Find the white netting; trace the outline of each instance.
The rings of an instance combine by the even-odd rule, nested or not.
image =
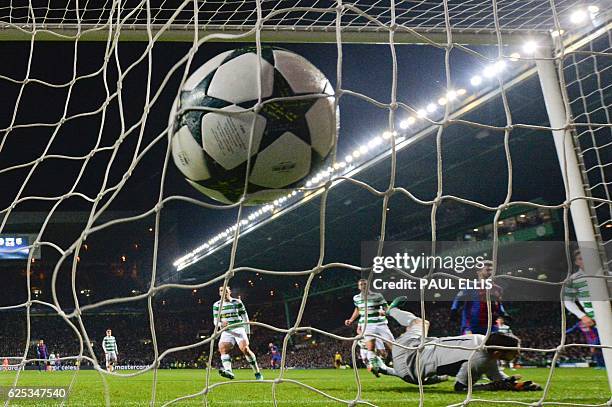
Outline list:
[[[34,22],[41,27],[48,27],[52,30],[77,25],[85,25],[88,30],[106,29],[110,17],[116,20],[119,10],[124,20],[124,30],[150,25],[160,26],[172,21],[172,30],[192,30],[196,23],[196,16],[193,9],[197,7],[197,25],[201,29],[205,27],[228,27],[250,29],[255,27],[258,4],[268,30],[281,27],[324,28],[335,31],[335,2],[328,0],[307,0],[221,1],[193,2],[176,0],[147,2],[134,0],[121,2],[101,1],[89,1],[84,5],[75,0],[29,2],[25,1],[11,1],[11,6],[0,7],[0,19],[6,28],[22,28],[26,30]],[[548,1],[506,0],[493,3],[478,0],[464,1],[457,0],[445,2],[435,1],[399,1],[393,3],[393,14],[391,10],[391,2],[387,0],[360,0],[351,4],[359,13],[346,8],[342,11],[346,15],[343,27],[380,28],[378,24],[389,24],[393,16],[393,23],[412,29],[433,30],[446,30],[446,15],[453,29],[459,32],[466,30],[481,32],[500,30],[507,31],[534,31],[545,32],[555,27],[553,11]],[[575,5],[576,1],[564,0],[555,3],[555,11],[560,15],[567,15]]]
[[[210,346],[206,380],[199,391],[171,401],[206,396],[217,385],[210,382],[214,341],[221,334],[216,327],[211,338],[160,352],[155,335],[153,296],[165,290],[195,290],[230,281],[235,274],[250,271],[279,277],[301,275],[307,278],[295,324],[287,329],[256,321],[250,324],[285,334],[281,375],[273,381],[272,391],[274,402],[283,382],[298,384],[335,402],[372,404],[363,397],[362,384],[356,371],[357,392],[352,399],[343,400],[286,376],[285,364],[290,336],[308,330],[342,341],[352,341],[355,361],[356,338],[337,335],[301,324],[313,280],[321,273],[334,267],[366,272],[356,265],[325,262],[327,198],[333,183],[326,178],[343,179],[369,192],[373,199],[383,201],[379,234],[384,241],[388,203],[392,194],[431,208],[431,241],[437,241],[437,212],[445,202],[455,201],[493,213],[493,246],[499,244],[498,219],[504,209],[518,205],[564,210],[566,223],[570,200],[551,205],[514,201],[510,137],[517,128],[551,132],[551,127],[540,123],[516,124],[506,96],[509,87],[531,76],[536,70],[529,64],[521,65],[512,76],[498,75],[488,91],[474,92],[445,105],[443,114],[434,115],[398,97],[398,66],[394,37],[401,32],[417,32],[425,43],[428,31],[443,33],[447,41],[438,47],[444,54],[445,83],[442,94],[458,88],[451,76],[451,51],[458,48],[493,66],[493,76],[504,68],[499,64],[512,58],[504,46],[508,35],[562,32],[567,41],[554,58],[565,74],[570,101],[565,107],[575,115],[567,128],[575,127],[585,161],[591,185],[589,199],[604,231],[610,221],[610,200],[608,184],[610,133],[610,35],[590,34],[589,29],[573,29],[570,15],[578,3],[573,1],[405,1],[395,2],[267,1],[205,2],[195,1],[138,2],[14,1],[0,7],[0,33],[2,37],[25,36],[31,40],[20,43],[26,59],[21,72],[0,72],[3,85],[12,88],[15,108],[2,116],[0,151],[2,176],[20,173],[19,182],[6,183],[7,204],[1,208],[1,233],[23,205],[35,200],[49,203],[32,247],[55,251],[59,258],[53,268],[52,302],[37,300],[31,285],[32,252],[26,269],[27,301],[0,307],[0,311],[23,310],[26,316],[27,337],[23,355],[6,355],[19,367],[36,360],[30,353],[31,307],[40,305],[55,311],[79,338],[80,353],[63,359],[89,360],[104,377],[82,317],[83,313],[112,305],[146,300],[155,361],[142,372],[121,375],[125,380],[152,370],[156,376],[160,361],[173,353],[189,348]],[[150,136],[151,111],[170,82],[185,81],[196,52],[204,43],[218,39],[238,40],[244,35],[286,28],[333,32],[338,49],[336,86],[337,102],[350,95],[387,110],[390,148],[382,155],[391,162],[389,184],[377,190],[366,183],[344,175],[345,164],[310,185],[321,189],[319,259],[311,268],[298,272],[235,267],[236,253],[241,242],[241,227],[232,227],[208,246],[229,242],[232,251],[226,273],[198,284],[159,284],[157,265],[160,254],[160,224],[164,205],[179,201],[199,206],[204,210],[238,210],[234,223],[242,226],[250,214],[255,219],[282,207],[283,201],[267,207],[256,216],[240,206],[219,206],[178,195],[169,196],[164,192],[169,153],[167,131]],[[148,216],[154,217],[154,238],[150,278],[142,293],[83,305],[74,283],[79,273],[79,259],[87,238],[121,223],[137,222]],[[459,124],[503,134],[507,172],[507,193],[502,203],[492,206],[470,199],[446,194],[443,185],[442,137],[448,124]],[[385,52],[390,52],[392,70],[390,94],[383,102],[343,86],[343,30],[367,28],[383,32],[387,38]],[[409,140],[399,140],[395,134],[398,109],[423,125],[419,138],[435,133],[437,182],[433,199],[420,198],[396,182],[397,149],[407,147]],[[104,220],[104,216],[131,179],[133,171],[144,162],[153,149],[164,149],[164,161],[154,163],[159,173],[159,197],[141,212]],[[46,238],[46,229],[67,200],[80,199],[89,206],[85,224],[74,243],[63,248]],[[28,189],[43,165],[53,160],[77,163],[79,169],[60,191],[32,195]],[[163,78],[152,74],[157,68],[153,50],[164,31],[182,31],[194,40],[175,65],[162,64]],[[49,32],[73,43],[73,70],[48,77],[40,73],[57,56],[48,54],[37,60],[37,55],[50,45],[35,40]],[[461,120],[462,114],[500,94],[505,116],[501,124]],[[453,33],[493,33],[498,45],[493,56],[460,46],[453,40]],[[63,106],[23,106],[22,101],[33,86],[63,92]],[[16,162],[6,154],[16,137],[30,131],[40,136],[29,160]],[[82,37],[93,30],[106,39],[93,62],[100,66],[83,65]],[[143,45],[134,49],[129,64],[120,59],[119,36],[137,28]],[[64,308],[57,297],[57,277],[66,267],[70,273],[74,307]],[[546,398],[553,379],[554,364],[566,343],[564,334],[559,347],[529,350],[555,354],[543,394],[532,397],[536,404],[554,403]],[[76,134],[87,136],[93,141],[86,151],[56,152],[57,145]],[[144,77],[144,86],[136,100],[124,100],[126,78],[131,75]],[[101,156],[103,163],[98,185],[81,185],[87,166]],[[102,81],[104,93],[88,100],[81,85],[93,78]],[[609,11],[602,6],[597,12],[590,11],[591,25],[606,28]],[[206,35],[206,27],[228,29],[228,33]],[[463,403],[477,401],[470,388]],[[157,375],[149,399],[155,405]],[[23,115],[22,109],[34,110],[38,119]],[[574,42],[589,35],[593,36],[576,48]],[[421,316],[427,318],[427,305],[421,301]],[[104,379],[106,405],[112,404]],[[424,404],[425,390],[420,385],[420,404]],[[21,371],[17,371],[14,384],[19,383]],[[532,58],[530,54],[521,56],[526,62]],[[565,328],[564,312],[560,327]],[[484,400],[489,403],[506,401]]]

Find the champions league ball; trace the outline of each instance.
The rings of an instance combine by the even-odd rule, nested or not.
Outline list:
[[[262,101],[283,97],[301,96],[303,97],[262,104],[258,113],[250,110],[258,101],[258,57],[254,46],[221,53],[207,62],[193,73],[185,83],[172,109],[169,126],[174,162],[190,184],[212,199],[229,204],[239,201],[244,192],[247,158],[251,133],[253,129],[250,157],[250,167],[245,204],[255,205],[272,201],[305,183],[308,176],[322,168],[334,145],[337,124],[333,89],[325,76],[306,59],[292,52],[277,48],[263,47],[261,57],[261,91]]]

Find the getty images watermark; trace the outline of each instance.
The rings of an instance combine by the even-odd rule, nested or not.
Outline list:
[[[374,277],[373,284],[374,289],[385,290],[407,289],[411,290],[424,288],[429,289],[440,289],[444,290],[455,289],[490,289],[494,286],[490,276],[492,269],[492,262],[483,256],[469,256],[458,255],[454,256],[426,255],[422,253],[415,255],[405,252],[387,256],[374,256],[372,269],[375,275],[384,273],[386,271],[415,274],[420,270],[435,270],[459,274],[466,272],[475,271],[478,278],[448,278],[448,276],[441,276],[429,279],[422,278],[416,279],[404,278],[387,280],[383,278]]]
[[[451,301],[471,290],[489,290],[508,301],[559,301],[561,293],[569,293],[572,286],[585,281],[577,254],[578,244],[555,241],[499,241],[496,261],[493,265],[493,241],[463,242],[437,242],[434,249],[431,242],[385,242],[379,254],[380,241],[362,243],[362,266],[371,270],[371,290],[382,293],[387,299],[402,295],[407,296],[410,300],[419,301],[422,294],[425,300],[440,301]],[[593,244],[579,244],[584,255],[595,256],[599,253]],[[595,277],[586,280],[600,282]]]

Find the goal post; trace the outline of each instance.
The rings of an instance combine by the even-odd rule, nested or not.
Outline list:
[[[264,43],[310,43],[331,44],[336,43],[336,31],[321,27],[277,26],[270,28],[263,26],[259,39]],[[71,41],[78,37],[79,41],[106,41],[108,37],[108,28],[87,24],[78,26],[68,25],[53,25],[37,27],[36,41]],[[237,26],[207,26],[197,29],[197,38],[210,37],[210,42],[255,42],[256,28],[247,29]],[[398,45],[403,44],[421,45],[444,44],[448,41],[448,34],[442,30],[421,30],[400,27],[394,30],[394,43]],[[342,30],[342,44],[387,44],[389,37],[388,27],[370,28],[354,28],[348,27]],[[189,42],[194,40],[196,26],[182,29],[160,25],[151,25],[151,34],[160,42]],[[500,37],[493,31],[471,30],[463,30],[453,34],[453,43],[461,45],[497,45]],[[548,33],[528,32],[502,32],[501,38],[504,45],[520,45],[528,38],[539,42],[549,39]],[[0,41],[31,41],[33,27],[23,26],[18,28],[10,27],[0,27]],[[147,25],[136,25],[122,29],[118,34],[118,41],[148,41]]]
[[[577,153],[579,149],[575,144],[572,132],[571,113],[566,110],[557,68],[553,58],[553,53],[550,48],[543,47],[539,52],[536,64],[540,83],[549,119],[561,171],[566,189],[567,199],[577,241],[582,253],[585,266],[585,274],[596,278],[586,279],[590,293],[605,361],[607,366],[612,366],[612,311],[610,305],[610,297],[607,284],[612,278],[604,268],[604,263],[599,256],[600,250],[596,250],[602,242],[596,236],[593,220],[584,186],[584,180]],[[612,391],[612,369],[608,368],[607,373],[609,385]]]

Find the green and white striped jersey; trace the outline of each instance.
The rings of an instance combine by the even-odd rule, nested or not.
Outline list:
[[[381,306],[385,311],[387,307],[387,303],[382,294],[371,292],[367,294],[367,308],[361,293],[354,296],[353,299],[355,306],[359,311],[359,318],[358,325],[365,325],[365,320],[366,308],[367,310],[367,321],[368,325],[374,325],[387,324],[387,319],[385,315],[380,316],[380,310]]]
[[[229,326],[236,325],[236,327],[246,327],[248,333],[248,325],[244,324],[244,323],[249,321],[245,306],[240,299],[235,298],[231,298],[228,300],[223,301],[223,310],[219,309],[221,304],[220,300],[214,303],[213,308],[213,318],[215,326],[220,325],[221,327],[226,320]]]
[[[579,269],[576,273],[572,274],[571,278],[566,287],[565,292],[565,300],[573,302],[578,301],[586,315],[593,319],[594,319],[594,311],[588,286],[585,273]],[[569,307],[570,311],[575,312]]]
[[[498,331],[499,333],[508,334],[512,334],[512,331],[508,325],[504,324],[499,326],[498,327]]]
[[[105,353],[113,352],[117,353],[117,347],[116,340],[114,336],[105,336],[102,342],[102,345]]]

